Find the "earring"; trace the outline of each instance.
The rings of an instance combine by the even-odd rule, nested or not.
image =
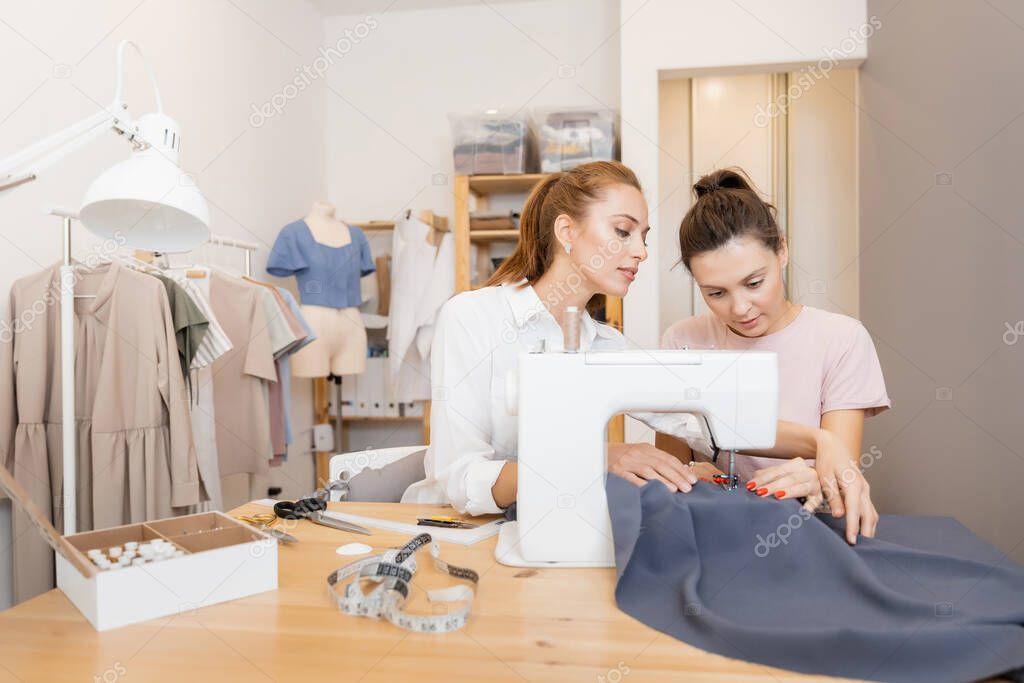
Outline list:
[[[571,251],[572,247],[570,243],[566,243],[564,246],[565,252],[567,254],[571,254]]]

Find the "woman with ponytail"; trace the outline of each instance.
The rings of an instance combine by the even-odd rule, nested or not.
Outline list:
[[[505,411],[505,377],[521,352],[542,349],[555,352],[563,349],[562,322],[570,305],[582,312],[580,351],[625,349],[625,342],[619,331],[591,319],[585,305],[596,294],[624,297],[647,255],[648,209],[635,174],[620,162],[602,161],[582,165],[568,172],[554,174],[534,188],[522,211],[518,247],[482,288],[457,295],[446,303],[439,314],[431,354],[431,440],[425,460],[426,479],[409,487],[402,501],[449,503],[458,510],[472,514],[498,513],[516,499],[517,420]],[[609,469],[638,484],[656,478],[673,490],[689,491],[702,473],[648,444],[611,444],[608,451]]]

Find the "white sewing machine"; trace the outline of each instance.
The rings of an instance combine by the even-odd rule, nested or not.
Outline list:
[[[505,395],[509,413],[518,415],[518,465],[517,520],[502,525],[495,555],[500,563],[516,566],[614,566],[613,539],[605,492],[607,423],[613,416],[630,410],[702,415],[714,444],[722,451],[773,447],[776,435],[778,382],[777,359],[775,353],[683,350],[520,354],[517,371],[510,373]]]

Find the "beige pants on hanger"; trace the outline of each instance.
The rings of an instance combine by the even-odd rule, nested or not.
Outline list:
[[[326,377],[330,374],[340,375],[361,374],[366,370],[367,336],[359,310],[355,308],[338,309],[313,305],[301,305],[301,312],[316,334],[318,338],[291,356],[292,375],[296,377]]]

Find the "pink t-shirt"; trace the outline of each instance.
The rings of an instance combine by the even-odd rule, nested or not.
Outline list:
[[[663,335],[662,348],[772,351],[778,354],[779,380],[778,419],[818,428],[822,414],[833,410],[864,409],[867,417],[878,414],[891,406],[873,341],[861,323],[851,317],[805,306],[794,319],[780,331],[757,338],[747,338],[736,333],[709,312],[674,323]],[[754,471],[781,463],[778,459],[737,455],[736,470],[742,481],[748,480]]]

